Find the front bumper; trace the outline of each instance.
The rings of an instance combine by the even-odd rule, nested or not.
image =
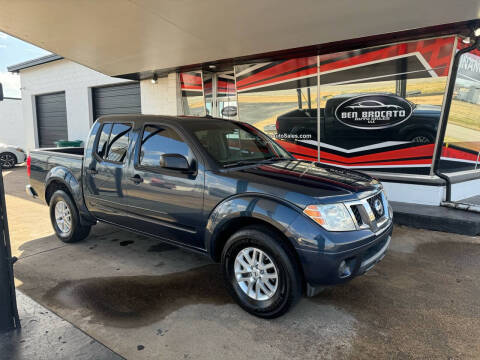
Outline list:
[[[378,235],[374,234],[366,241],[362,241],[363,245],[358,246],[353,242],[350,249],[344,249],[339,252],[332,252],[313,250],[297,249],[303,269],[307,284],[309,288],[309,292],[313,294],[310,288],[321,287],[343,283],[363,274],[369,270],[382,260],[389,246],[393,229],[393,222],[392,222]],[[343,261],[349,268],[348,275],[342,274],[339,269]]]

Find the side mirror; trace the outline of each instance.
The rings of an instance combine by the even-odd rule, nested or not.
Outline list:
[[[3,87],[1,83],[0,84],[0,101],[3,101],[4,97],[3,92]]]
[[[163,168],[175,170],[187,171],[191,170],[191,168],[189,164],[187,159],[182,155],[178,154],[164,154],[160,156],[160,166]]]

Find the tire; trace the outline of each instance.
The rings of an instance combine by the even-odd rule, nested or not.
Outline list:
[[[434,138],[430,133],[426,132],[417,132],[415,133],[411,133],[407,138],[408,141],[421,144],[429,144],[434,142]]]
[[[81,225],[78,210],[70,196],[62,190],[57,190],[52,196],[50,202],[50,218],[57,237],[62,241],[66,243],[72,243],[80,241],[84,239],[89,235],[92,226],[85,226]]]
[[[10,169],[14,167],[17,163],[17,160],[16,155],[10,152],[4,152],[0,154],[0,167],[4,169]]]
[[[259,226],[252,226],[241,229],[230,237],[225,246],[222,255],[222,267],[224,279],[229,292],[236,302],[246,311],[261,318],[275,318],[284,314],[300,299],[302,292],[302,281],[300,270],[294,256],[288,247],[280,240],[276,239],[275,233],[265,227]],[[253,272],[246,272],[245,276],[251,281],[238,282],[236,270],[246,270],[238,259],[242,259],[245,265],[245,258],[242,254],[249,254],[251,259],[255,250],[261,255],[258,250],[264,254],[262,263],[267,270],[263,270],[263,276],[258,269],[253,268]],[[276,280],[264,279],[265,276],[274,277],[274,271],[277,275]],[[254,279],[254,284],[251,289],[247,285]],[[263,290],[262,286],[269,291],[269,295]],[[256,285],[260,281],[262,285]],[[266,280],[270,284],[265,284]],[[255,291],[258,286],[259,290]]]

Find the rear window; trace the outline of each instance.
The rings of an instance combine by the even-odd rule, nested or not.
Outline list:
[[[106,155],[108,141],[112,127],[112,123],[104,123],[102,127],[98,143],[97,150],[96,152],[99,157],[104,158],[105,153]]]
[[[113,125],[109,140],[108,151],[106,158],[106,160],[114,162],[124,162],[127,154],[130,140],[130,135],[132,127],[130,125],[117,123]]]

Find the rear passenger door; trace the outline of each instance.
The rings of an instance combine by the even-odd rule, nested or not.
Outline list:
[[[138,229],[153,235],[158,236],[196,248],[204,248],[201,234],[201,230],[204,226],[203,219],[203,198],[204,176],[203,167],[192,147],[179,131],[170,125],[162,124],[146,124],[139,132],[132,161],[134,165],[131,169],[128,178],[128,203],[131,216],[136,218]],[[178,154],[184,156],[191,166],[192,172],[162,168],[160,164],[161,154]]]
[[[104,123],[101,127],[97,136],[90,162],[84,170],[85,174],[84,178],[85,184],[85,198],[89,209],[97,218],[116,223],[123,223],[126,219],[125,212],[126,200],[125,170],[127,166],[132,133],[132,124],[128,123]]]

